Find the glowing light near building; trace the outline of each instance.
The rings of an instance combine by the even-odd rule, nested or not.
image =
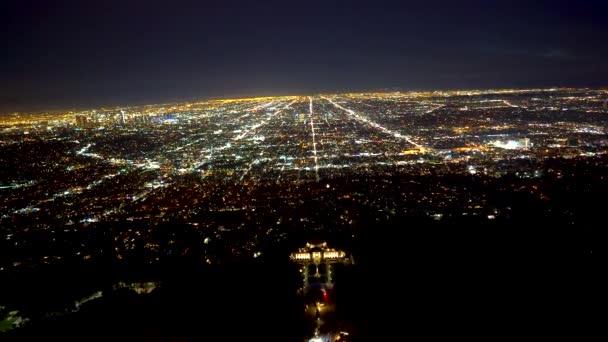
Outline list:
[[[294,255],[294,259],[299,260],[310,260],[311,258],[310,254],[308,253],[297,253]]]
[[[328,252],[324,252],[323,254],[323,258],[326,259],[330,259],[341,258],[345,257],[345,253],[343,252],[334,251],[330,251]]]
[[[530,140],[527,138],[520,140],[510,140],[505,142],[503,141],[494,141],[489,143],[489,145],[504,149],[511,150],[527,148],[530,146]]]

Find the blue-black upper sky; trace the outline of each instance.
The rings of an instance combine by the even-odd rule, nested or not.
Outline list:
[[[606,0],[538,1],[361,1],[315,0],[301,1],[227,0],[169,1],[147,0],[3,0],[0,5],[0,111],[82,107],[117,104],[155,103],[181,99],[282,94],[298,94],[334,91],[396,89],[408,90],[433,89],[557,86],[606,86],[608,82],[608,6]]]

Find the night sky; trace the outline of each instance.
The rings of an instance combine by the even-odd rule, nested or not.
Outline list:
[[[262,95],[303,94],[333,91],[452,89],[506,87],[583,86],[599,87],[608,85],[608,1],[415,1],[324,1],[202,0],[195,1],[119,0],[1,0],[0,5],[0,112],[163,102],[184,99]]]

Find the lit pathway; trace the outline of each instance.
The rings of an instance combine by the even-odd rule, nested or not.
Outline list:
[[[257,106],[246,110],[246,114],[245,114],[241,116],[236,119],[237,121],[249,116],[252,112],[267,108],[271,106],[277,102],[273,101],[272,101],[267,103],[263,104]],[[166,152],[177,152],[184,149],[185,148],[206,140],[208,136],[204,136],[200,138],[178,147],[168,151]]]
[[[438,105],[438,106],[431,109],[425,112],[425,114],[430,114],[436,111],[437,110],[442,108],[446,106],[444,105]]]
[[[309,97],[309,108],[310,122],[312,134],[313,150],[315,166],[316,181],[318,182],[320,178],[319,179],[319,175],[318,170],[319,170],[317,154],[316,145],[316,138],[314,125],[313,114],[313,110],[312,99],[313,98]]]
[[[328,98],[322,97],[336,107],[344,111],[355,119],[368,125],[379,130],[396,138],[402,140],[404,140],[420,149],[427,149],[419,144],[413,141],[408,137],[396,132],[392,131],[387,128],[356,113],[353,110],[343,107],[332,100]]]
[[[239,135],[235,137],[229,142],[224,145],[217,148],[210,148],[202,152],[208,153],[193,166],[192,169],[197,169],[197,168],[214,160],[214,155],[227,149],[234,147],[233,143],[237,143],[261,127],[267,124],[275,117],[283,111],[290,108],[297,100],[295,100],[283,107],[273,112],[268,115],[259,123],[252,126],[245,130]]]

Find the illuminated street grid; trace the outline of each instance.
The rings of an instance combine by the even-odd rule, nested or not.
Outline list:
[[[273,210],[269,201],[276,200],[297,208],[303,185],[316,184],[331,192],[332,180],[354,178],[366,183],[366,178],[386,174],[428,175],[446,173],[495,177],[511,174],[521,178],[542,177],[540,163],[548,158],[592,157],[604,154],[607,148],[608,111],[603,104],[608,96],[607,90],[573,89],[538,89],[530,90],[456,91],[451,92],[338,94],[255,98],[113,108],[55,113],[13,114],[0,121],[0,218],[7,239],[22,229],[69,229],[99,222],[178,219],[193,224],[202,223],[201,214],[245,211],[243,220]],[[426,208],[442,207],[455,202],[459,191],[429,185],[427,195],[403,191],[403,198]],[[378,197],[376,207],[381,208],[391,201]],[[350,198],[356,194],[346,193],[340,198]],[[277,214],[277,225],[285,218]],[[348,222],[347,214],[339,214]]]

